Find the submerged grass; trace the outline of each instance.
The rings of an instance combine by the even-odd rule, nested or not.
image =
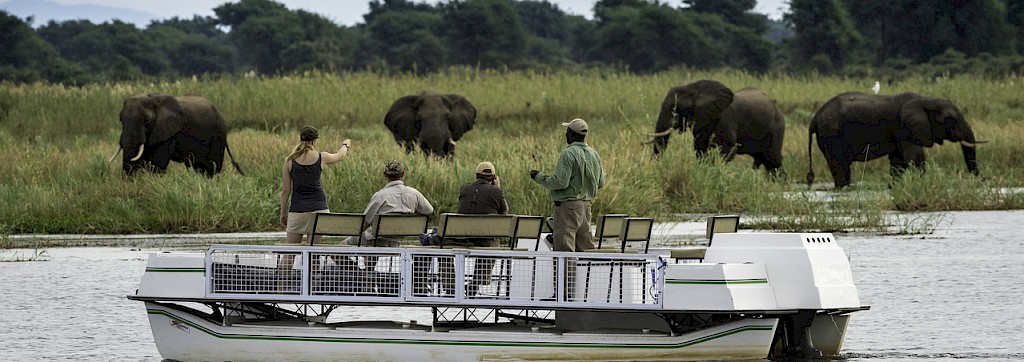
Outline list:
[[[947,144],[928,149],[929,169],[891,181],[886,160],[853,164],[854,187],[831,192],[831,177],[816,146],[810,151],[819,184],[811,191],[802,183],[808,170],[807,125],[815,110],[833,95],[850,90],[867,90],[875,80],[783,75],[753,75],[736,71],[697,72],[678,70],[650,75],[589,71],[574,73],[504,72],[456,68],[444,73],[425,76],[381,76],[373,73],[313,74],[292,77],[192,80],[155,84],[98,84],[77,88],[49,85],[0,86],[0,150],[7,158],[0,166],[0,225],[6,233],[164,233],[280,230],[277,222],[281,167],[285,156],[295,143],[297,128],[307,124],[320,128],[322,150],[334,151],[345,137],[354,139],[349,159],[326,168],[323,179],[332,211],[362,212],[369,197],[385,183],[380,170],[387,159],[399,159],[408,168],[407,184],[421,190],[441,213],[455,210],[459,185],[471,181],[476,163],[485,159],[494,162],[513,213],[550,215],[552,206],[545,190],[528,178],[530,168],[551,172],[565,143],[559,123],[578,116],[587,119],[593,132],[587,141],[601,154],[609,181],[594,203],[594,213],[619,212],[668,220],[695,219],[706,213],[740,213],[745,227],[776,230],[873,231],[907,233],[926,231],[935,220],[888,216],[889,211],[932,211],[1024,208],[1024,196],[1017,191],[1024,182],[1024,106],[1016,97],[1024,91],[1021,77],[992,80],[967,76],[948,79],[914,79],[883,87],[883,95],[907,91],[951,98],[964,110],[979,139],[992,141],[978,149],[981,179],[966,173],[959,147]],[[669,149],[658,159],[652,158],[648,139],[667,88],[700,79],[716,79],[736,89],[752,85],[773,96],[787,118],[783,176],[769,177],[761,170],[751,170],[752,159],[741,154],[728,164],[718,157],[696,160],[690,134],[673,134]],[[247,177],[229,169],[210,180],[173,163],[166,174],[122,179],[119,163],[106,160],[116,150],[120,127],[117,116],[125,97],[152,92],[174,94],[197,93],[212,99],[231,126],[230,146]],[[383,114],[396,98],[424,90],[464,94],[478,109],[477,125],[458,143],[456,156],[450,161],[427,159],[419,154],[405,155],[382,124]]]

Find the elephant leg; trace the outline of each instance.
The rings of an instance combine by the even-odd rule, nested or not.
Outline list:
[[[409,141],[404,141],[404,145],[405,151],[408,154],[412,154],[415,150],[415,142]]]
[[[705,134],[703,135],[699,134],[695,134],[694,141],[694,148],[697,158],[704,158],[707,154],[708,150],[710,147],[710,134]]]
[[[839,189],[847,186],[851,184],[850,173],[851,165],[849,161],[832,160],[826,157],[828,165],[834,180],[835,188]]]
[[[216,174],[223,170],[223,162],[225,153],[226,143],[224,140],[218,140],[211,142],[211,146],[205,159],[201,160],[204,167],[202,170],[209,178]]]
[[[172,139],[170,141],[157,145],[151,159],[151,168],[154,172],[159,173],[165,172],[171,160],[176,160],[175,152],[176,141]]]
[[[777,173],[777,171],[781,169],[781,159],[774,160],[767,154],[763,152],[760,152],[753,154],[755,167],[756,168],[761,165],[763,165],[768,173],[773,175]]]
[[[722,158],[726,162],[730,162],[735,156],[737,152],[735,145],[719,145],[719,152]]]

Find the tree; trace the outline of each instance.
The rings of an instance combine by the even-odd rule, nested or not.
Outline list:
[[[443,8],[444,35],[449,52],[448,58],[455,64],[479,65],[485,67],[498,67],[504,65],[513,65],[523,60],[526,41],[526,34],[520,17],[513,7],[510,0],[458,0],[445,4]]]
[[[214,9],[220,24],[232,27],[229,36],[238,49],[243,63],[252,66],[261,73],[270,74],[316,68],[335,68],[341,66],[346,58],[342,50],[344,32],[336,25],[320,15],[301,10],[291,12],[282,4],[268,0],[242,0],[237,3],[227,3]],[[349,49],[348,54],[352,53],[353,49]]]
[[[30,26],[33,19],[29,17],[25,21],[4,11],[0,10],[0,80],[8,80],[16,82],[33,82],[43,80],[51,82],[73,81],[82,76],[81,69],[61,58],[57,50],[38,35]]]
[[[376,59],[383,61],[391,68],[401,71],[418,71],[437,70],[444,67],[447,49],[434,31],[442,25],[441,14],[417,10],[400,10],[398,11],[388,11],[375,15],[372,22],[365,25],[370,38],[365,46],[367,51],[375,55]]]
[[[756,34],[763,34],[767,32],[768,28],[768,19],[766,15],[753,13],[756,4],[756,0],[683,0],[683,3],[689,5],[689,9],[695,12],[705,14],[714,14],[720,16],[726,21],[739,27],[748,29],[752,31]]]
[[[595,59],[610,63],[621,62],[629,66],[631,70],[644,72],[662,70],[678,64],[686,64],[702,67],[711,66],[720,63],[723,44],[717,44],[710,41],[693,21],[693,17],[666,6],[643,4],[632,4],[614,7],[605,7],[607,2],[599,2],[601,15],[601,20],[597,27],[593,54]]]
[[[116,20],[112,22],[95,25],[87,20],[59,22],[51,21],[37,31],[42,37],[56,47],[62,57],[78,64],[89,71],[111,79],[134,79],[144,76],[155,76],[167,74],[170,70],[170,63],[165,57],[140,30],[133,25]]]
[[[851,17],[839,0],[790,0],[790,13],[784,15],[784,19],[796,33],[793,39],[794,55],[792,59],[796,59],[804,67],[813,67],[823,72],[830,72],[841,68],[848,63],[854,62],[857,51],[863,43],[862,37],[855,27]]]
[[[210,17],[195,16],[190,20],[181,19],[176,17],[163,21],[154,21],[144,32],[158,49],[162,51],[174,70],[179,75],[188,75],[227,73],[233,72],[237,63],[237,50],[228,42],[226,33],[215,27],[217,21]]]
[[[562,64],[570,62],[573,47],[577,46],[578,41],[570,31],[569,24],[572,19],[563,11],[546,0],[541,1],[528,0],[514,2],[513,5],[523,22],[523,27],[527,34],[525,54],[528,58],[536,62],[544,64]]]

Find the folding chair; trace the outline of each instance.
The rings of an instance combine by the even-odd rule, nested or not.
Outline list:
[[[594,237],[598,240],[597,249],[603,249],[603,242],[605,239],[618,238],[622,230],[623,220],[629,216],[626,214],[601,214],[598,219]]]
[[[710,247],[715,234],[724,233],[733,233],[737,232],[739,223],[739,215],[720,215],[707,218],[706,237],[708,240],[708,247]],[[702,262],[706,254],[707,247],[695,247],[691,248],[674,249],[670,251],[670,257],[677,262],[681,259],[693,259]]]
[[[413,214],[382,214],[375,217],[372,225],[374,230],[374,238],[400,238],[418,236],[426,231],[429,215]],[[361,237],[357,246],[361,246],[362,241]]]
[[[447,238],[510,238],[515,231],[515,223],[516,219],[514,215],[502,214],[473,214],[443,213],[441,215],[438,227],[438,236],[441,237],[441,248],[443,249]]]
[[[315,213],[307,233],[309,236],[309,245],[312,246],[314,241],[314,236],[360,236],[363,230],[362,226],[364,217],[364,214],[348,213]]]
[[[534,251],[537,251],[539,246],[540,238],[544,224],[544,217],[539,216],[517,215],[515,218],[515,225],[511,236],[509,250],[515,250],[519,239],[532,239],[538,241],[535,245]]]

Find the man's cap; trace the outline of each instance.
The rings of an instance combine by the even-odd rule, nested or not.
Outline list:
[[[400,162],[396,160],[391,160],[386,163],[384,170],[384,174],[389,175],[398,175],[404,173],[404,168]]]
[[[312,141],[318,138],[318,133],[317,129],[311,126],[304,126],[300,131],[300,141]]]
[[[476,169],[476,173],[482,175],[487,176],[491,176],[495,175],[495,169],[492,163],[484,161],[484,162],[479,163]]]
[[[588,125],[584,120],[579,118],[575,118],[569,122],[562,123],[561,125],[566,127],[576,133],[582,135],[586,135],[588,131]]]

